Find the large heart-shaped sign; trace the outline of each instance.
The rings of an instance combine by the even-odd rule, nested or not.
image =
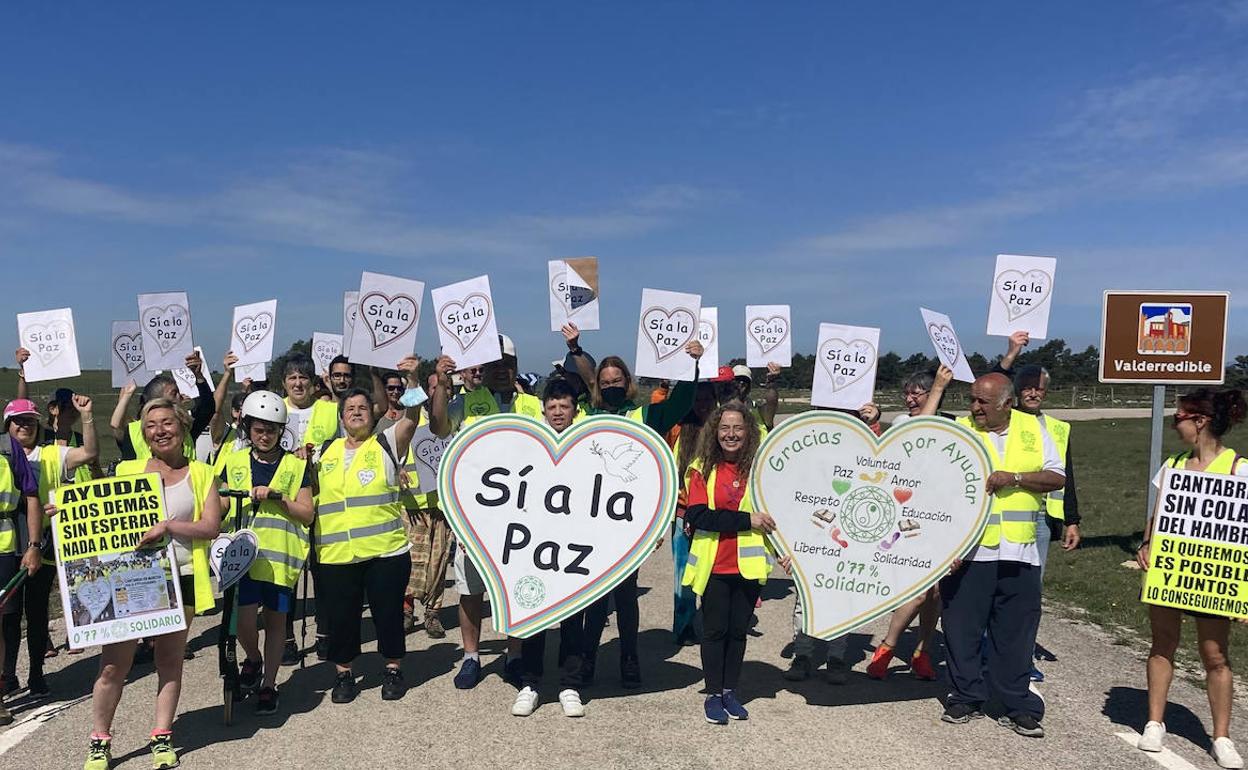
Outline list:
[[[265,311],[254,316],[240,318],[235,327],[235,334],[242,343],[245,351],[250,351],[270,335],[274,327],[273,315]]]
[[[774,316],[767,318],[751,318],[747,323],[747,329],[751,337],[764,355],[770,352],[782,344],[789,334],[789,325],[787,319],[780,316]]]
[[[555,274],[551,282],[552,293],[559,299],[568,314],[572,315],[587,305],[595,299],[595,293],[591,288],[584,286],[576,286],[569,283],[567,279],[567,272],[563,271]]]
[[[467,351],[486,328],[492,313],[490,298],[481,293],[473,292],[463,297],[462,301],[448,301],[438,309],[437,316],[439,325],[456,340],[461,352]]]
[[[66,352],[73,343],[73,329],[67,321],[61,320],[56,320],[43,324],[29,324],[23,329],[22,344],[46,366]]]
[[[641,316],[643,333],[655,351],[656,361],[661,362],[682,351],[698,332],[699,320],[696,314],[687,308],[679,307],[670,310],[659,307],[651,307],[644,311]]]
[[[1042,306],[1050,297],[1053,283],[1051,274],[1040,270],[1031,270],[1024,272],[1007,268],[998,274],[994,287],[995,292],[1006,306],[1009,320],[1012,321]]]
[[[950,368],[954,368],[960,354],[960,346],[957,336],[951,328],[944,324],[934,324],[928,323],[928,331],[933,343],[941,355],[942,362]]]
[[[755,458],[751,479],[756,509],[769,512],[778,523],[774,541],[793,559],[792,574],[803,608],[804,633],[824,639],[836,638],[892,610],[925,591],[948,573],[952,563],[977,544],[991,508],[984,482],[992,470],[990,457],[975,432],[953,421],[936,417],[912,418],[878,437],[851,415],[819,410],[789,418],[767,435]]]
[[[647,425],[607,414],[582,420],[558,435],[544,423],[517,415],[493,415],[476,422],[455,436],[443,454],[439,475],[439,497],[458,542],[486,581],[497,631],[510,636],[528,637],[591,605],[639,567],[671,523],[678,489],[675,463],[666,442]]]
[[[209,551],[209,561],[213,572],[217,577],[222,590],[234,584],[248,571],[258,555],[258,540],[256,534],[251,529],[244,529],[231,534],[221,534],[211,543]]]
[[[860,339],[846,340],[835,338],[829,338],[819,347],[818,356],[820,363],[828,374],[834,391],[841,390],[853,384],[871,371],[872,364],[876,359],[876,349],[869,341]]]
[[[99,578],[87,580],[77,587],[75,593],[77,599],[90,615],[90,622],[96,621],[113,600],[113,592],[110,580],[106,578]]]
[[[144,358],[140,340],[141,332],[131,335],[121,334],[114,338],[112,345],[114,353],[123,364],[127,373],[132,373],[144,365]]]
[[[187,309],[181,305],[168,305],[170,306],[149,307],[145,308],[140,319],[143,328],[152,330],[152,335],[162,353],[167,353],[177,345],[190,329],[190,318]]]
[[[405,294],[398,294],[393,297],[377,292],[372,292],[360,299],[359,307],[369,308],[365,321],[374,342],[374,348],[380,348],[400,338],[414,327],[418,319],[418,304],[413,298]]]

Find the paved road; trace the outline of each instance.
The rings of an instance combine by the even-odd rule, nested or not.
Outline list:
[[[508,714],[515,692],[499,679],[496,655],[487,655],[489,677],[473,691],[455,691],[450,678],[459,657],[457,630],[435,643],[419,631],[410,636],[406,670],[412,688],[401,702],[380,701],[376,647],[369,644],[358,668],[365,675],[362,694],[353,705],[334,705],[327,698],[333,672],[328,664],[283,670],[282,714],[258,719],[247,702],[233,727],[221,725],[212,618],[196,620],[193,645],[199,652],[189,666],[174,737],[187,767],[376,767],[417,766],[436,768],[485,764],[542,768],[684,768],[739,767],[760,761],[771,767],[869,768],[881,767],[1072,768],[1157,768],[1157,760],[1134,749],[1115,734],[1142,728],[1145,696],[1142,658],[1138,651],[1115,645],[1097,627],[1048,614],[1040,640],[1059,660],[1043,665],[1049,679],[1039,687],[1048,703],[1046,739],[1022,739],[987,719],[958,727],[940,723],[942,685],[915,681],[901,668],[885,682],[870,681],[862,671],[883,629],[879,622],[851,636],[850,652],[855,670],[846,686],[832,687],[817,679],[793,686],[780,677],[789,656],[793,591],[786,578],[769,581],[748,651],[742,688],[752,720],[718,728],[702,720],[698,648],[677,648],[669,641],[671,561],[662,550],[642,570],[642,647],[645,687],[636,693],[619,689],[613,676],[619,651],[611,628],[599,661],[599,687],[585,693],[589,715],[579,720],[563,718],[557,703],[546,702],[527,720]],[[94,655],[69,656],[63,653],[49,662],[54,698],[40,704],[17,698],[19,723],[0,730],[0,768],[79,768],[90,727],[88,692],[97,663]],[[1215,766],[1206,755],[1208,708],[1201,690],[1181,680],[1174,686],[1169,746],[1177,754],[1162,755],[1170,768]],[[119,768],[151,767],[144,746],[150,724],[155,678],[149,665],[133,674],[116,721],[114,748]],[[1244,719],[1237,718],[1232,732],[1248,746]],[[500,637],[487,631],[488,651],[501,650]],[[455,614],[448,609],[443,618],[451,626]]]

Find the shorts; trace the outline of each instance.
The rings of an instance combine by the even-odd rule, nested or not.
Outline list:
[[[12,553],[0,554],[0,588],[8,584],[21,568],[21,559],[19,555]],[[7,602],[4,608],[0,610],[0,617],[17,612],[23,606],[16,596],[14,600]]]
[[[455,588],[459,595],[481,595],[486,593],[486,586],[475,566],[466,556],[465,550],[460,544],[456,542],[454,560]]]
[[[238,583],[237,602],[239,606],[261,605],[266,609],[276,612],[287,613],[293,611],[295,598],[294,590],[264,581],[254,580],[248,575],[244,575]]]

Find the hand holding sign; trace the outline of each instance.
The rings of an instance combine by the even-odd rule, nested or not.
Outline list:
[[[998,255],[994,272],[987,329],[989,335],[1007,336],[1016,331],[1025,331],[1039,340],[1046,337],[1056,265],[1056,258],[1006,255]]]
[[[552,331],[558,331],[565,323],[574,322],[583,330],[597,330],[599,326],[599,300],[598,262],[596,256],[553,260],[548,262],[549,301]]]
[[[460,368],[468,368],[499,360],[501,353],[497,342],[498,334],[488,276],[481,276],[432,290],[431,294],[438,325],[439,338],[444,352],[453,357]]]
[[[921,313],[930,339],[941,363],[953,370],[956,379],[966,382],[973,382],[975,378],[967,360],[951,320],[947,315],[920,307]]]
[[[350,356],[353,363],[389,368],[393,366],[395,360],[414,352],[424,286],[422,282],[374,273],[363,272],[359,292],[358,313],[351,337]]]
[[[701,300],[701,296],[643,288],[637,346],[635,375],[686,381],[693,381],[696,364],[686,356],[685,349],[688,344],[697,340]]]

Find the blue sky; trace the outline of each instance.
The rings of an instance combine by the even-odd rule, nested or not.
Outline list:
[[[277,296],[279,348],[316,330],[336,331],[341,293],[366,269],[424,280],[431,287],[488,272],[501,326],[518,340],[522,369],[541,369],[563,346],[547,329],[545,260],[592,253],[602,260],[604,330],[584,336],[587,350],[632,356],[642,287],[697,292],[720,309],[724,357],[744,352],[744,304],[792,304],[797,352],[812,350],[819,321],[881,326],[883,349],[928,350],[917,307],[922,305],[951,314],[968,349],[995,353],[1005,341],[984,336],[991,269],[998,252],[1059,257],[1051,332],[1078,347],[1098,343],[1102,289],[1231,290],[1231,353],[1248,352],[1245,316],[1248,210],[1248,0],[1202,2],[904,3],[416,3],[6,4],[0,13],[0,249],[11,313],[72,305],[85,366],[105,361],[109,320],[134,318],[137,292],[187,289],[199,343],[220,359],[233,305]],[[435,326],[426,308],[417,352],[436,350]],[[12,320],[0,332],[4,351],[17,344]]]

